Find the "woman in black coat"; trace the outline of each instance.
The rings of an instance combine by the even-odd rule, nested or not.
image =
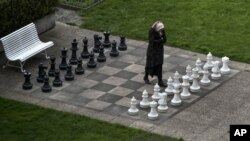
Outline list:
[[[152,78],[155,74],[158,78],[158,84],[161,86],[166,87],[162,79],[162,68],[164,56],[164,44],[166,41],[167,40],[166,37],[163,23],[159,21],[158,21],[154,23],[149,30],[149,44],[147,50],[147,56],[146,63],[144,80],[146,84],[150,84],[148,77],[149,74]]]

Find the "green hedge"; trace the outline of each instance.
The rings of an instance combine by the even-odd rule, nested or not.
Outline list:
[[[55,6],[58,4],[59,0],[0,0],[0,10],[1,8],[0,17],[0,37],[2,37],[32,22],[54,11],[55,10]]]

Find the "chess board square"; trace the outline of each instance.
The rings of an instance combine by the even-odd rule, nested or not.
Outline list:
[[[138,102],[142,100],[142,92],[138,91],[135,91],[126,96],[127,97],[131,99],[133,97],[135,97],[138,101]]]
[[[131,64],[131,65],[123,69],[125,70],[136,73],[141,73],[145,71],[145,66],[135,64]]]
[[[147,49],[145,48],[136,48],[136,49],[132,51],[134,52],[130,52],[131,55],[143,57],[147,55],[146,54]]]
[[[37,89],[36,90],[31,92],[31,95],[39,98],[47,98],[52,95],[58,92],[58,90],[53,89],[53,88],[52,86],[52,91],[47,93],[42,92],[41,88]]]
[[[130,79],[136,75],[138,74],[136,73],[131,72],[124,70],[123,70],[119,72],[114,75],[115,76],[126,79]]]
[[[123,97],[123,98],[119,100],[116,102],[115,103],[115,104],[126,107],[130,107],[130,103],[131,99],[126,97]]]
[[[134,63],[136,64],[144,66],[146,66],[146,58],[142,58],[144,59],[137,61],[139,62]]]
[[[166,72],[164,73],[163,74],[163,79],[168,80],[169,77],[172,77],[173,80],[174,76],[174,72]]]
[[[186,68],[187,66],[188,65],[189,65],[193,68],[197,66],[195,66],[196,60],[188,60],[184,62],[179,65],[182,66]]]
[[[186,73],[186,68],[182,66],[177,66],[173,68],[169,71],[176,73],[174,72],[178,71],[180,75],[185,75]]]
[[[119,61],[122,61],[128,63],[135,63],[139,61],[139,60],[143,58],[141,57],[140,57],[128,54],[126,54],[120,58]]]
[[[169,57],[165,60],[165,61],[172,64],[179,64],[177,65],[181,64],[187,60],[186,58],[179,57],[175,56],[171,56]]]
[[[199,96],[191,94],[190,98],[182,100],[188,103],[192,103],[193,102],[199,98]]]
[[[80,95],[87,98],[92,99],[96,99],[101,96],[105,94],[105,92],[92,89],[88,89],[79,94]]]
[[[130,65],[130,63],[128,63],[120,61],[115,61],[109,64],[108,65],[108,66],[120,69],[124,69],[126,67]]]
[[[110,103],[114,103],[122,98],[122,96],[120,96],[112,94],[107,93],[103,95],[96,100],[104,101]]]
[[[143,77],[144,79],[144,74],[137,74],[137,75],[130,79],[130,80],[141,83],[144,83]]]
[[[97,82],[97,81],[85,78],[81,80],[73,83],[72,85],[75,85],[76,84],[81,86],[85,88],[90,88],[94,86],[100,82]]]
[[[94,73],[93,73],[86,77],[89,79],[97,81],[102,81],[108,78],[110,76],[96,72]]]
[[[142,83],[141,83],[129,80],[129,81],[126,82],[121,85],[123,87],[128,88],[134,90],[136,90],[146,84]]]
[[[62,85],[63,86],[58,87],[54,87],[53,85],[53,89],[57,90],[61,90],[69,86],[70,84],[71,83],[67,82],[64,81]]]
[[[97,71],[100,73],[111,76],[112,75],[113,75],[119,72],[120,71],[122,70],[113,67],[105,66],[101,68]]]
[[[146,91],[150,94],[153,94],[154,90],[154,85],[145,84],[145,85],[138,89],[137,90],[137,91],[142,92],[145,90],[148,90]]]
[[[165,73],[163,72],[168,72],[169,71],[175,67],[177,66],[175,64],[167,63],[169,62],[164,62],[163,66],[162,67],[162,72]]]
[[[115,86],[108,84],[102,83],[100,83],[91,88],[93,89],[101,91],[107,92],[114,88]]]
[[[206,86],[200,85],[200,87],[208,90],[211,90],[215,88],[221,84],[214,81],[211,81],[210,85]]]
[[[109,93],[121,96],[125,96],[129,94],[134,91],[134,90],[126,88],[121,87],[119,86],[120,87],[115,87],[115,88],[109,91]]]
[[[93,100],[86,97],[79,95],[75,95],[73,98],[68,101],[70,104],[74,104],[84,106],[91,101]]]
[[[126,107],[114,104],[113,104],[108,107],[104,109],[104,111],[113,115],[116,115],[117,116],[125,112],[127,112],[128,108]]]
[[[86,89],[86,88],[83,87],[79,85],[74,84],[76,85],[70,85],[63,89],[61,90],[67,93],[79,94],[80,93]]]
[[[103,83],[109,84],[112,85],[118,86],[126,82],[128,80],[126,79],[120,78],[118,77],[112,76],[108,78],[103,81]]]
[[[54,94],[49,96],[50,99],[61,101],[68,101],[75,96],[75,94],[63,92],[61,91],[58,92]]]
[[[94,100],[90,101],[87,105],[86,103],[86,107],[87,107],[98,110],[102,110],[106,108],[112,104],[110,103],[109,103],[102,101],[97,100]]]

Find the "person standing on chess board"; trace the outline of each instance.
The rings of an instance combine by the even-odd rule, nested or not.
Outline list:
[[[166,87],[166,83],[165,85],[162,79],[162,68],[164,56],[164,44],[166,41],[167,40],[164,28],[164,24],[160,21],[156,21],[151,27],[149,30],[149,41],[148,48],[147,48],[145,72],[144,81],[146,84],[150,84],[148,77],[149,75],[152,77],[156,75],[158,78],[158,85],[161,86]]]

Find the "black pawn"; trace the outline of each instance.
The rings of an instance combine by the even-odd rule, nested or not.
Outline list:
[[[103,46],[104,48],[108,48],[111,47],[111,43],[109,39],[110,33],[111,32],[106,32],[106,31],[102,34],[104,34],[104,39]]]
[[[55,56],[50,56],[50,62],[51,66],[49,72],[48,70],[48,75],[52,77],[56,76],[55,75],[55,63],[56,59]]]
[[[63,83],[60,78],[60,73],[59,69],[56,69],[55,72],[55,78],[53,82],[53,86],[55,87],[59,87],[62,86]]]
[[[49,93],[47,92],[51,92],[52,89],[49,83],[49,77],[46,75],[44,78],[44,84],[41,89],[42,89],[42,92]]]
[[[24,82],[22,87],[25,91],[26,90],[32,89],[33,84],[30,82],[31,73],[26,71],[24,71],[25,82]]]
[[[75,70],[75,74],[80,75],[84,74],[84,72],[85,72],[83,67],[82,64],[82,60],[80,57],[78,60],[78,64],[76,69]]]
[[[75,38],[71,44],[72,44],[71,50],[72,50],[71,60],[70,58],[70,64],[72,65],[76,65],[77,63],[77,52],[78,48],[77,47],[78,43],[76,39]]]
[[[95,53],[99,53],[99,49],[101,45],[100,39],[101,41],[102,37],[98,37],[100,36],[96,34],[94,36],[94,45],[93,52]]]
[[[116,57],[120,54],[119,53],[117,49],[117,44],[115,40],[112,42],[112,48],[110,52],[110,56],[112,57]]]
[[[97,64],[94,59],[94,54],[92,51],[90,54],[89,62],[87,63],[87,67],[91,68],[95,68],[97,65]]]
[[[65,79],[66,81],[70,81],[74,80],[74,74],[72,72],[72,66],[70,65],[67,66],[67,71],[65,75]]]
[[[118,47],[118,48],[120,51],[124,51],[127,50],[127,46],[125,42],[125,36],[120,36],[120,43]]]
[[[88,58],[89,58],[88,44],[88,39],[85,37],[84,36],[83,42],[84,46],[83,44],[83,50],[81,54],[81,56],[83,59]]]
[[[106,62],[106,57],[104,53],[104,49],[105,48],[101,47],[100,48],[99,56],[97,57],[97,61],[100,62]]]
[[[61,51],[61,59],[62,57],[61,64],[59,66],[60,70],[66,70],[68,65],[67,64],[67,56],[68,58],[67,53],[68,49],[66,48],[62,48]]]
[[[47,65],[46,67],[43,63],[40,63],[38,66],[38,73],[37,82],[42,83],[44,82],[44,78],[46,74],[45,68],[46,69],[47,69]]]

